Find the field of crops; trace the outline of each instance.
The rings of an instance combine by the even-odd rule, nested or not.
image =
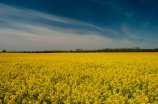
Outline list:
[[[154,103],[158,102],[158,53],[0,53],[0,104],[39,104],[79,104],[110,104],[114,103],[119,104],[125,104]]]

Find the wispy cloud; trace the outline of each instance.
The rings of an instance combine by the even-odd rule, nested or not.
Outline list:
[[[10,6],[4,4],[0,4],[0,20],[4,21],[6,23],[4,24],[0,24],[5,26],[5,25],[9,26],[7,25],[14,27],[19,27],[15,24],[20,23],[31,24],[35,25],[35,24],[39,26],[40,25],[44,26],[44,25],[49,28],[53,27],[53,28],[66,29],[71,30],[73,27],[73,30],[77,32],[79,30],[83,31],[82,32],[82,33],[93,32],[91,31],[96,32],[101,35],[102,32],[106,33],[104,34],[108,33],[107,36],[108,36],[109,32],[112,35],[116,35],[116,31],[111,28],[100,27],[86,22],[81,21],[68,18],[54,15],[46,13],[36,11],[28,9],[23,8],[19,8]]]
[[[145,22],[145,26],[143,23],[143,27],[139,28],[134,28],[136,27],[131,28],[133,27],[127,24],[121,24],[122,30],[125,34],[129,40],[135,40],[136,41],[149,43],[152,44],[150,43],[154,44],[158,43],[157,42],[158,31],[154,29],[151,28],[151,27],[146,27],[148,26],[148,22],[147,25]],[[152,29],[150,29],[150,31],[145,28],[150,28]]]
[[[27,50],[31,51],[34,50],[73,50],[77,48],[90,49],[95,49],[112,48],[116,48],[131,47],[131,48],[136,46],[143,47],[144,47],[144,45],[148,46],[148,44],[146,43],[142,43],[126,40],[127,39],[122,40],[118,40],[118,41],[103,37],[92,34],[80,35],[73,33],[70,34],[62,32],[49,29],[43,27],[43,28],[30,25],[32,26],[28,27],[33,29],[37,32],[35,33],[30,33],[26,31],[17,30],[11,29],[0,29],[0,34],[2,34],[0,40],[0,45],[2,49],[0,50],[4,49],[11,50],[11,51],[18,50],[22,51]],[[43,36],[43,32],[45,33]]]
[[[147,47],[148,42],[144,42],[140,43],[137,41],[131,41],[126,38],[125,37],[121,39],[116,37],[121,37],[119,33],[115,30],[113,28],[107,27],[101,27],[96,25],[81,21],[65,17],[63,17],[46,13],[19,7],[15,7],[3,4],[0,4],[0,21],[2,21],[0,25],[0,50],[6,49],[11,51],[18,50],[27,50],[31,51],[32,50],[59,50],[57,49],[67,50],[79,48],[88,49],[93,49],[112,48],[133,47],[137,46],[142,47]],[[123,32],[128,35],[132,38],[136,39],[135,38],[130,36],[133,36],[125,26],[122,26]],[[115,38],[110,38],[113,37]]]

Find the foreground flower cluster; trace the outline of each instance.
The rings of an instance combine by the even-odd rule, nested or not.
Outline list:
[[[119,104],[125,104],[154,103],[158,102],[158,53],[47,53],[37,53],[39,54],[31,53],[0,53],[0,104],[58,104],[63,104],[61,103],[70,104],[106,104],[110,104],[114,103]]]

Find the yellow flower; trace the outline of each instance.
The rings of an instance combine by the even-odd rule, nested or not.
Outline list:
[[[54,53],[50,54],[38,53],[39,54],[33,53],[9,53],[5,54],[0,52],[0,79],[1,77],[0,84],[0,103],[19,103],[26,104],[31,103],[29,104],[48,103],[46,101],[54,104],[61,103],[68,103],[66,104],[75,103],[94,103],[99,104],[103,103],[107,104],[118,103],[127,103],[131,104],[138,103],[147,103],[151,102],[155,104],[158,99],[157,95],[158,93],[158,81],[157,83],[158,76],[157,72],[158,66],[158,53]]]
[[[42,104],[47,104],[47,102],[43,102]]]
[[[22,104],[27,104],[28,101],[25,99],[23,99]]]

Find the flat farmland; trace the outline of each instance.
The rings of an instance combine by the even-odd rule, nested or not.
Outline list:
[[[155,103],[158,102],[158,53],[0,53],[0,103],[3,104],[61,104],[110,104],[114,103],[123,104]]]

